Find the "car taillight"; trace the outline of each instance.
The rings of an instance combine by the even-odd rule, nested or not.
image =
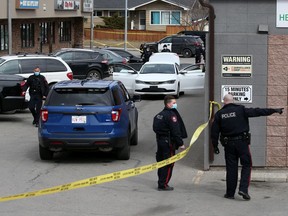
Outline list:
[[[66,74],[70,81],[71,80],[73,79],[73,73],[71,72],[69,72]]]
[[[42,111],[41,109],[41,118],[43,122],[46,122],[48,119],[48,110],[43,109]]]
[[[25,96],[26,95],[26,91],[23,90],[24,87],[26,83],[26,81],[21,81],[20,85],[21,87],[22,92],[21,90],[21,96]]]
[[[112,120],[113,122],[117,122],[120,121],[120,118],[122,110],[120,109],[115,109],[117,110],[112,110],[111,114]]]

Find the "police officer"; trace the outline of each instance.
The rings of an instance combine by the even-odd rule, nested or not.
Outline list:
[[[162,51],[160,52],[170,52],[170,49],[168,49],[166,43],[163,47]]]
[[[141,55],[142,60],[143,58],[143,63],[144,63],[148,62],[151,55],[152,55],[152,51],[151,51],[149,46],[144,46],[143,51]]]
[[[33,117],[33,122],[31,123],[37,127],[38,127],[39,120],[40,116],[40,112],[42,104],[42,100],[45,99],[49,91],[49,87],[45,77],[44,76],[40,74],[40,69],[37,65],[34,70],[34,74],[30,76],[27,80],[26,85],[25,83],[24,88],[25,92],[29,87],[29,91],[30,99],[28,107],[31,112]]]
[[[226,166],[226,193],[223,197],[230,199],[234,199],[234,196],[237,185],[238,175],[238,162],[239,158],[242,166],[241,177],[238,194],[242,196],[244,200],[250,200],[250,196],[248,193],[248,189],[251,175],[252,161],[249,147],[250,143],[249,122],[248,118],[251,117],[267,116],[276,113],[282,114],[283,108],[278,109],[266,108],[246,108],[242,105],[238,105],[234,104],[233,97],[230,93],[224,96],[224,107],[216,113],[212,126],[211,133],[212,143],[214,147],[214,153],[219,155],[218,143],[219,133],[220,135],[220,143],[224,146]]]
[[[185,126],[183,121],[180,115],[177,110],[177,106],[176,99],[172,96],[165,96],[164,101],[165,106],[163,110],[154,117],[153,124],[153,129],[156,134],[157,143],[156,162],[162,161],[171,157],[176,154],[175,152],[179,147],[182,151],[185,147],[182,139],[187,138],[187,134]],[[158,191],[170,191],[174,189],[174,188],[168,185],[171,178],[173,169],[174,163],[168,165],[158,169]]]

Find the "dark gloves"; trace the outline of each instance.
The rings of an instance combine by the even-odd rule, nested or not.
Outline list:
[[[215,154],[219,154],[220,152],[219,148],[217,147],[219,146],[214,146],[214,152]]]
[[[275,109],[275,113],[276,112],[280,114],[281,114],[283,113],[283,109],[285,108],[278,108],[280,109]]]

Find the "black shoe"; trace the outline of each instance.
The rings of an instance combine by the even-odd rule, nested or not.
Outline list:
[[[251,198],[249,194],[242,191],[240,191],[237,193],[243,197],[243,199],[248,200],[252,199]]]
[[[33,120],[32,125],[35,125],[36,124],[35,120]]]
[[[39,127],[39,124],[37,123],[35,123],[35,127]]]
[[[158,187],[158,191],[170,191],[174,190],[174,188],[167,185],[168,186],[162,187]]]
[[[235,199],[234,196],[230,196],[226,194],[225,193],[224,198],[231,199]]]

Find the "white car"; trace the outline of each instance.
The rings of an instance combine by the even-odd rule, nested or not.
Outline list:
[[[113,80],[118,80],[123,83],[130,94],[144,95],[146,94],[153,95],[157,95],[161,94],[166,95],[174,95],[175,97],[179,97],[180,93],[192,93],[196,91],[204,89],[204,84],[205,74],[202,70],[198,68],[194,70],[183,70],[179,71],[177,63],[171,62],[146,62],[141,68],[139,72],[130,67],[126,65],[113,65]]]
[[[39,66],[42,75],[44,75],[50,87],[51,86],[60,81],[65,80],[73,80],[73,74],[71,69],[68,64],[59,57],[55,57],[42,55],[13,55],[9,56],[0,56],[0,73],[7,74],[14,74],[22,76],[26,78],[33,74],[33,71],[36,66]],[[26,97],[27,102],[30,98],[30,97],[27,89]]]

